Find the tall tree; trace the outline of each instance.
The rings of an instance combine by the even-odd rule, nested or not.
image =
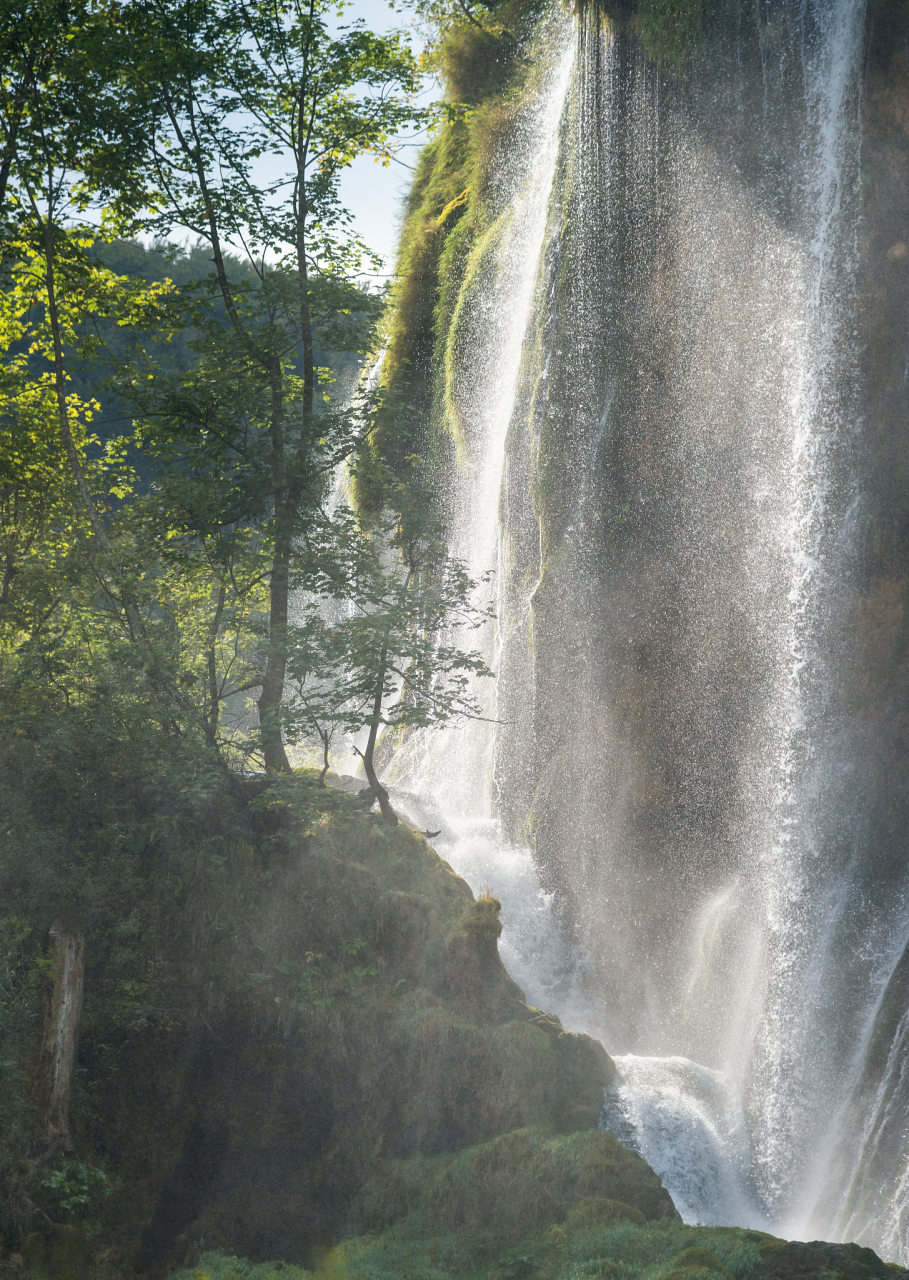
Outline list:
[[[225,385],[236,389],[244,408],[233,427],[221,416],[222,431],[250,439],[250,391],[256,393],[256,460],[260,467],[259,518],[270,546],[268,626],[258,707],[265,768],[279,772],[289,768],[280,726],[287,667],[289,614],[295,545],[324,490],[339,444],[324,413],[323,376],[316,363],[316,328],[331,345],[363,344],[362,321],[376,312],[376,301],[357,284],[363,251],[337,193],[342,172],[359,155],[370,152],[387,162],[402,125],[427,116],[414,100],[419,86],[418,62],[401,34],[376,36],[358,22],[333,34],[329,25],[343,10],[321,0],[296,0],[280,5],[264,0],[238,6],[221,0],[150,1],[130,10],[124,21],[133,24],[134,40],[124,77],[140,118],[155,112],[159,124],[149,139],[148,184],[155,187],[155,214],[145,225],[159,230],[182,226],[209,244],[214,271],[211,283],[227,314],[227,330],[210,334],[209,358]],[[253,288],[230,279],[227,247],[243,248],[256,274]],[[284,174],[263,186],[259,175],[265,159]]]
[[[122,581],[124,575],[88,481],[86,463],[76,427],[80,409],[70,391],[64,349],[79,319],[88,311],[116,311],[121,324],[138,318],[131,305],[142,289],[107,272],[85,252],[88,242],[72,227],[94,199],[116,188],[121,211],[145,198],[136,189],[136,130],[130,129],[113,82],[118,63],[108,27],[112,10],[105,0],[2,0],[0,7],[0,48],[6,60],[0,78],[0,214],[3,234],[0,243],[8,287],[6,341],[23,310],[42,309],[21,331],[47,358],[56,413],[56,434],[97,547]],[[24,368],[16,352],[7,367],[6,392],[9,403],[11,384],[20,390],[35,378],[33,367]],[[145,638],[141,614],[128,591],[120,601],[134,639]]]

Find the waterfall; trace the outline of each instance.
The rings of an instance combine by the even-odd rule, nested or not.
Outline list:
[[[571,25],[552,19],[544,25],[537,42],[537,80],[527,106],[510,133],[507,148],[497,165],[492,217],[484,234],[473,248],[446,345],[444,394],[447,430],[455,439],[459,470],[450,497],[453,514],[450,533],[451,550],[478,580],[499,570],[490,590],[497,592],[503,551],[498,514],[508,429],[512,416],[529,319],[538,283],[538,265],[547,235],[551,193],[559,151],[560,124],[574,61]],[[494,742],[487,728],[481,727],[458,738],[440,734],[416,739],[397,755],[390,778],[419,791],[443,786],[450,804],[462,811],[486,814],[490,808],[488,760]],[[501,638],[489,632],[485,644],[494,663],[501,646]],[[497,615],[500,628],[508,617],[500,602]],[[495,715],[495,699],[486,708]]]
[[[909,1116],[909,877],[899,816],[906,797],[880,799],[898,732],[881,728],[899,661],[880,639],[899,626],[901,588],[880,549],[883,505],[868,454],[867,323],[858,300],[869,238],[861,224],[863,0],[764,0],[752,10],[724,0],[682,76],[648,62],[632,37],[587,12],[547,19],[538,38],[537,75],[503,152],[492,215],[475,244],[446,337],[437,400],[459,458],[451,495],[453,547],[478,577],[491,571],[497,622],[485,639],[497,680],[488,723],[413,736],[391,764],[394,782],[435,798],[450,820],[440,850],[475,886],[502,890],[506,960],[531,997],[603,1040],[620,1068],[603,1120],[653,1164],[690,1220],[758,1225],[792,1237],[853,1238],[909,1263],[907,1120]]]

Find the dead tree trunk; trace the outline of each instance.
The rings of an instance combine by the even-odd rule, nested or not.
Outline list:
[[[66,932],[60,924],[53,924],[50,935],[54,948],[50,987],[42,1049],[43,1079],[47,1101],[44,1123],[45,1138],[54,1146],[69,1145],[69,1106],[79,1027],[83,1003],[85,942],[83,936]]]

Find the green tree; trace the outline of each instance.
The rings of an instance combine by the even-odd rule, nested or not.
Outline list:
[[[491,613],[476,603],[477,586],[460,562],[449,555],[431,493],[421,477],[421,459],[411,457],[404,477],[385,471],[381,478],[386,507],[366,520],[343,506],[334,513],[338,557],[327,561],[320,585],[322,599],[334,596],[343,607],[327,624],[314,606],[293,633],[289,670],[298,701],[285,713],[291,738],[315,732],[324,747],[326,768],[331,726],[339,725],[349,734],[366,733],[365,743],[358,749],[370,787],[386,820],[398,821],[375,769],[375,751],[381,732],[425,728],[462,716],[479,717],[480,708],[475,692],[476,681],[492,674],[479,652],[464,648],[464,637],[487,622]]]
[[[380,301],[357,284],[364,249],[350,231],[337,186],[344,167],[366,150],[387,161],[400,125],[426,115],[413,104],[419,68],[401,36],[377,37],[358,24],[330,34],[331,9],[317,0],[276,11],[265,4],[236,9],[214,0],[135,6],[61,8],[62,29],[21,72],[22,110],[8,109],[3,154],[10,154],[6,259],[4,412],[12,428],[5,457],[2,604],[34,602],[28,635],[43,674],[71,666],[74,690],[112,661],[121,687],[154,688],[159,714],[173,732],[199,731],[216,752],[232,737],[227,709],[258,689],[258,730],[250,736],[270,772],[288,769],[282,729],[318,736],[326,758],[333,729],[367,730],[363,766],[385,809],[373,762],[381,726],[425,725],[473,709],[467,681],[483,664],[442,641],[453,613],[469,613],[470,582],[449,559],[415,467],[406,479],[371,469],[369,484],[385,495],[367,520],[325,501],[332,477],[368,436],[379,405],[368,393],[346,411],[330,402],[327,371],[316,366],[317,344],[362,349]],[[88,231],[63,226],[93,204],[111,230],[184,226],[206,243],[214,272],[180,287],[126,279],[104,268]],[[138,417],[132,448],[150,463],[154,479],[147,493],[136,489],[122,438],[101,446],[91,433],[93,403],[73,393],[70,370],[99,354],[98,322],[140,335],[115,382]],[[167,370],[144,337],[170,337],[180,325],[192,327],[191,358]],[[255,164],[269,150],[287,161],[286,179],[261,190]],[[19,662],[24,614],[6,608],[9,670]],[[23,548],[31,557],[34,591],[13,590]],[[75,108],[81,88],[97,98],[82,124]],[[289,675],[300,699],[296,711],[283,704]],[[49,557],[38,528],[57,536],[56,557]],[[113,58],[98,37],[99,22],[110,28]],[[115,139],[131,133],[119,172]],[[47,630],[48,606],[60,625]]]
[[[279,772],[289,768],[281,732],[281,708],[287,671],[289,612],[295,543],[320,502],[339,451],[338,419],[324,413],[324,373],[315,366],[316,330],[335,348],[364,346],[364,322],[375,317],[379,300],[360,289],[357,276],[363,252],[338,197],[339,176],[357,156],[369,152],[387,161],[400,127],[427,114],[414,103],[419,83],[418,64],[402,35],[376,36],[357,23],[332,35],[328,22],[343,11],[322,0],[294,0],[280,7],[264,2],[238,6],[214,0],[144,4],[125,14],[134,38],[124,74],[125,93],[141,119],[153,113],[158,125],[150,136],[146,183],[155,189],[155,215],[144,225],[159,230],[182,226],[209,244],[214,270],[208,299],[200,298],[200,311],[216,295],[226,311],[227,326],[208,325],[197,376],[209,385],[201,397],[165,414],[176,425],[182,411],[186,439],[211,409],[210,389],[216,382],[221,438],[247,457],[259,484],[247,518],[257,523],[270,553],[268,621],[258,705],[265,768]],[[256,275],[253,286],[229,277],[227,247],[243,248]],[[286,175],[263,189],[256,168],[263,155],[286,162]]]
[[[116,63],[108,33],[109,9],[93,0],[25,0],[0,7],[0,46],[7,59],[0,81],[0,210],[3,214],[1,256],[6,288],[0,334],[5,360],[2,409],[17,444],[9,455],[6,491],[10,494],[13,535],[5,539],[5,602],[16,571],[15,548],[34,544],[35,530],[21,544],[18,514],[33,485],[35,459],[40,455],[46,480],[51,461],[68,471],[74,498],[90,531],[92,568],[111,603],[115,600],[134,643],[146,643],[143,615],[128,581],[129,575],[93,493],[86,454],[88,422],[97,406],[72,393],[65,350],[92,346],[76,333],[85,316],[115,315],[119,324],[148,328],[161,323],[164,287],[150,289],[104,269],[87,251],[92,241],[77,226],[92,200],[116,185],[123,209],[136,195],[133,162],[136,152],[112,82],[112,68]],[[29,512],[37,515],[47,503],[30,503]],[[112,490],[124,497],[122,473]],[[55,418],[53,427],[46,416],[52,404]]]

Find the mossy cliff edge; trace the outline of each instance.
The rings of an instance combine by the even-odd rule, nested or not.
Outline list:
[[[319,788],[309,773],[269,785],[266,779],[200,779],[169,794],[160,775],[144,797],[137,776],[116,787],[125,762],[119,759],[106,787],[88,795],[54,787],[33,761],[31,801],[16,812],[0,784],[6,833],[20,848],[21,960],[4,978],[4,1131],[0,1137],[5,1275],[30,1280],[105,1280],[184,1267],[185,1280],[305,1280],[309,1277],[511,1280],[601,1276],[655,1280],[788,1280],[789,1276],[883,1280],[901,1273],[854,1246],[790,1246],[753,1230],[684,1227],[654,1170],[596,1125],[615,1067],[600,1045],[527,1004],[499,960],[500,906],[491,893],[478,898],[415,830],[387,825],[344,792]],[[40,954],[45,946],[31,892],[66,930],[80,929],[86,948],[85,1004],[67,1147],[49,1148],[43,1135],[41,1098],[27,1072],[41,1028],[40,986],[51,978]],[[65,900],[34,879],[36,846],[48,866],[58,838],[72,869]],[[7,759],[0,783],[23,782],[23,763]]]
[[[382,381],[396,393],[394,405],[408,404],[407,419],[392,411],[371,440],[371,447],[393,464],[416,452],[431,459],[441,471],[457,463],[457,422],[446,386],[452,371],[452,330],[458,306],[496,215],[495,180],[501,154],[507,149],[523,105],[536,86],[535,40],[549,7],[546,0],[486,0],[473,11],[453,10],[432,52],[450,110],[432,141],[421,151],[405,205],[392,301],[382,336]],[[705,0],[581,0],[574,5],[589,28],[607,27],[624,34],[652,60],[679,69],[701,41],[705,19]],[[370,501],[366,468],[361,471],[361,500]]]
[[[199,1244],[255,1258],[282,1257],[308,1262],[340,1237],[405,1217],[431,1181],[454,1177],[452,1158],[469,1148],[512,1180],[525,1177],[523,1217],[532,1219],[537,1175],[547,1169],[553,1200],[567,1213],[585,1195],[624,1200],[649,1218],[677,1216],[656,1174],[595,1127],[614,1067],[599,1043],[564,1031],[556,1018],[528,1005],[498,958],[499,902],[490,896],[478,899],[417,831],[368,815],[356,798],[319,787],[303,775],[269,787],[246,780],[212,793],[196,820],[208,838],[171,851],[169,868],[148,884],[149,918],[133,929],[129,955],[110,949],[100,969],[101,927],[85,930],[88,960],[82,1035],[71,1109],[69,1149],[48,1152],[41,1139],[41,1099],[26,1087],[4,1148],[5,1235],[15,1263],[53,1271],[55,1231],[80,1223],[116,1265],[170,1266]],[[458,1197],[441,1195],[435,1212],[451,1215]],[[144,952],[147,980],[138,984],[136,953]],[[30,1037],[21,1035],[22,1064],[29,1065]]]

